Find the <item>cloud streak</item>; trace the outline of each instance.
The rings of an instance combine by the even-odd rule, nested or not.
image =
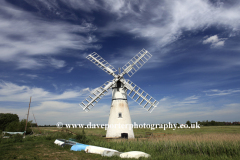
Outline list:
[[[224,46],[225,40],[226,39],[219,39],[217,35],[213,35],[215,36],[212,36],[208,38],[203,41],[203,44],[211,44],[212,47],[220,47]]]
[[[21,102],[26,102],[28,101],[28,97],[32,96],[34,99],[34,101],[38,101],[39,102],[43,101],[60,100],[66,100],[78,98],[82,96],[86,96],[91,93],[90,92],[89,88],[87,88],[80,90],[67,90],[60,94],[52,93],[43,89],[44,88],[31,87],[23,85],[24,86],[20,86],[10,82],[6,82],[2,81],[0,84],[0,101],[4,101]]]
[[[205,92],[207,96],[223,96],[232,94],[239,93],[240,91],[240,89],[231,89],[225,90],[211,89],[213,90],[203,91]]]
[[[102,11],[113,14],[116,18],[116,21],[109,21],[102,27],[96,28],[93,24],[94,17],[90,18],[93,23],[82,20],[82,25],[76,25],[62,21],[52,21],[45,20],[37,16],[16,8],[5,2],[1,2],[0,12],[5,16],[0,16],[1,23],[0,27],[1,31],[2,39],[1,49],[3,54],[0,55],[0,60],[10,62],[16,61],[19,68],[42,68],[46,64],[36,59],[37,55],[46,55],[61,54],[61,51],[66,48],[84,50],[91,48],[99,49],[101,45],[92,45],[104,36],[111,36],[116,32],[120,31],[132,34],[135,38],[144,39],[150,42],[150,52],[158,50],[164,46],[177,40],[183,38],[183,31],[202,31],[209,27],[215,25],[226,28],[230,32],[228,36],[231,36],[240,29],[240,19],[238,15],[240,14],[240,6],[238,2],[233,6],[229,7],[223,3],[211,3],[210,1],[194,0],[184,0],[180,2],[176,1],[145,1],[141,2],[137,1],[124,1],[120,0],[114,1],[85,1],[69,0],[71,1],[61,0],[61,2],[67,5],[70,9],[61,9],[58,2],[54,1],[26,1],[31,5],[38,9],[39,15],[44,15],[43,11],[47,12],[52,16],[60,17],[61,20],[68,19],[65,13],[70,12],[69,19],[77,21],[83,18],[76,16],[74,11],[79,9],[88,13],[95,11]],[[210,43],[212,47],[217,47],[224,46],[224,40],[220,39],[216,36],[204,41],[204,44]],[[101,35],[97,37],[93,35],[93,31]],[[12,17],[10,22],[7,15]],[[24,58],[15,58],[20,56]],[[153,4],[156,7],[152,8]]]
[[[121,15],[118,21],[109,23],[107,27],[101,28],[97,30],[105,34],[107,30],[109,35],[116,31],[126,31],[135,35],[136,38],[144,38],[151,41],[151,43],[154,47],[158,49],[162,47],[183,37],[183,31],[204,31],[205,29],[214,25],[218,25],[220,27],[228,28],[229,32],[236,31],[240,29],[240,17],[238,16],[240,13],[240,7],[239,3],[238,3],[230,8],[224,5],[224,3],[211,3],[210,1],[194,0],[184,0],[180,2],[178,1],[148,1],[140,2],[138,9],[134,9],[136,1],[132,1],[128,3],[125,1],[119,5],[116,10],[109,10],[114,14]],[[222,46],[224,42],[220,41],[214,45],[217,46]],[[113,9],[115,4],[108,3]],[[154,8],[151,7],[154,5]],[[141,18],[138,17],[141,15]]]
[[[90,44],[97,41],[95,37],[90,34],[86,34],[87,33],[96,29],[91,25],[87,25],[83,23],[82,25],[76,25],[64,22],[56,21],[49,21],[30,13],[17,8],[1,0],[0,5],[0,14],[1,12],[0,21],[1,21],[0,28],[0,48],[1,52],[0,57],[0,61],[9,62],[14,62],[20,69],[23,68],[31,69],[34,68],[41,68],[46,65],[37,59],[39,55],[48,56],[48,55],[61,54],[61,50],[66,48],[73,49],[84,50],[88,48],[99,48],[99,46]],[[56,68],[62,67],[64,64],[59,59],[57,63],[55,59],[50,59],[50,63]],[[86,35],[80,34],[75,34],[78,33],[84,33]]]
[[[67,72],[67,73],[71,73],[74,68],[75,67],[72,67],[68,69]]]

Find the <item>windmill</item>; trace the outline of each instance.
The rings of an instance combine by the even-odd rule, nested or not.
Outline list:
[[[86,112],[90,111],[109,90],[112,87],[112,101],[109,118],[107,131],[106,138],[114,138],[121,137],[130,138],[134,138],[134,135],[132,127],[130,127],[131,121],[129,109],[127,101],[127,95],[130,97],[145,109],[151,113],[156,106],[159,102],[152,97],[139,87],[129,80],[123,78],[126,73],[130,77],[140,69],[152,56],[147,50],[143,49],[139,53],[134,56],[127,64],[122,67],[123,72],[119,67],[119,74],[115,73],[117,70],[101,57],[101,56],[94,52],[86,57],[96,65],[107,73],[113,76],[114,79],[105,83],[100,87],[94,90],[89,97],[79,104]]]

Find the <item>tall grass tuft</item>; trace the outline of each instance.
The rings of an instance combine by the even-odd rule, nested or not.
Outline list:
[[[239,149],[240,151],[240,142],[229,142],[225,141],[223,142],[213,141],[209,142],[209,141],[205,142],[193,141],[154,141],[156,142],[151,141],[143,140],[145,141],[141,141],[135,140],[137,141],[124,140],[116,142],[112,141],[109,142],[105,141],[99,141],[95,140],[90,142],[91,145],[94,145],[108,148],[115,149],[121,152],[134,151],[142,151],[147,153],[151,155],[161,156],[182,155],[202,156],[205,157],[215,157],[219,156],[226,157],[231,157],[240,156]]]

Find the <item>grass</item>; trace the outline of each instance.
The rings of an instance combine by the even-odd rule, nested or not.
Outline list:
[[[214,127],[202,127],[199,129],[175,129],[177,130],[168,129],[164,131],[163,129],[158,129],[151,131],[148,129],[135,129],[134,132],[136,138],[131,140],[121,139],[104,139],[106,132],[104,129],[86,129],[84,130],[87,136],[88,144],[114,149],[115,149],[121,152],[132,151],[142,151],[151,155],[151,159],[240,159],[240,126],[216,126]],[[89,154],[82,152],[76,152],[70,151],[70,147],[65,147],[63,148],[58,146],[53,143],[56,138],[73,138],[77,137],[67,133],[53,132],[57,128],[47,128],[40,128],[45,135],[36,137],[32,136],[28,136],[23,140],[18,137],[14,137],[9,139],[0,139],[0,159],[122,159],[118,157],[102,157],[101,155]],[[144,132],[152,132],[158,136],[153,137],[148,137]],[[78,134],[82,133],[82,129],[69,129]],[[166,133],[164,134],[158,134],[156,133]],[[36,128],[35,132],[37,132]]]

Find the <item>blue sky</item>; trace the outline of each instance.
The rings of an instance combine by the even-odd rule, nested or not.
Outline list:
[[[0,2],[0,112],[18,114],[20,118],[26,118],[27,110],[30,96],[32,96],[31,112],[35,114],[38,124],[54,124],[58,122],[69,123],[107,123],[111,104],[111,91],[88,113],[84,112],[78,104],[84,100],[90,93],[94,89],[113,78],[94,65],[85,57],[93,52],[97,53],[116,68],[122,67],[126,63],[143,48],[147,50],[152,54],[152,58],[135,74],[130,78],[125,74],[125,78],[131,80],[154,98],[159,101],[159,105],[152,113],[148,113],[129,98],[129,104],[132,122],[141,123],[184,123],[188,120],[194,122],[199,120],[234,121],[239,121],[240,107],[240,47],[239,43],[240,37],[240,2],[233,0],[182,0],[178,1],[170,0],[132,1],[114,0],[90,0],[86,1],[80,0],[6,0]],[[30,115],[30,121],[34,117]]]

